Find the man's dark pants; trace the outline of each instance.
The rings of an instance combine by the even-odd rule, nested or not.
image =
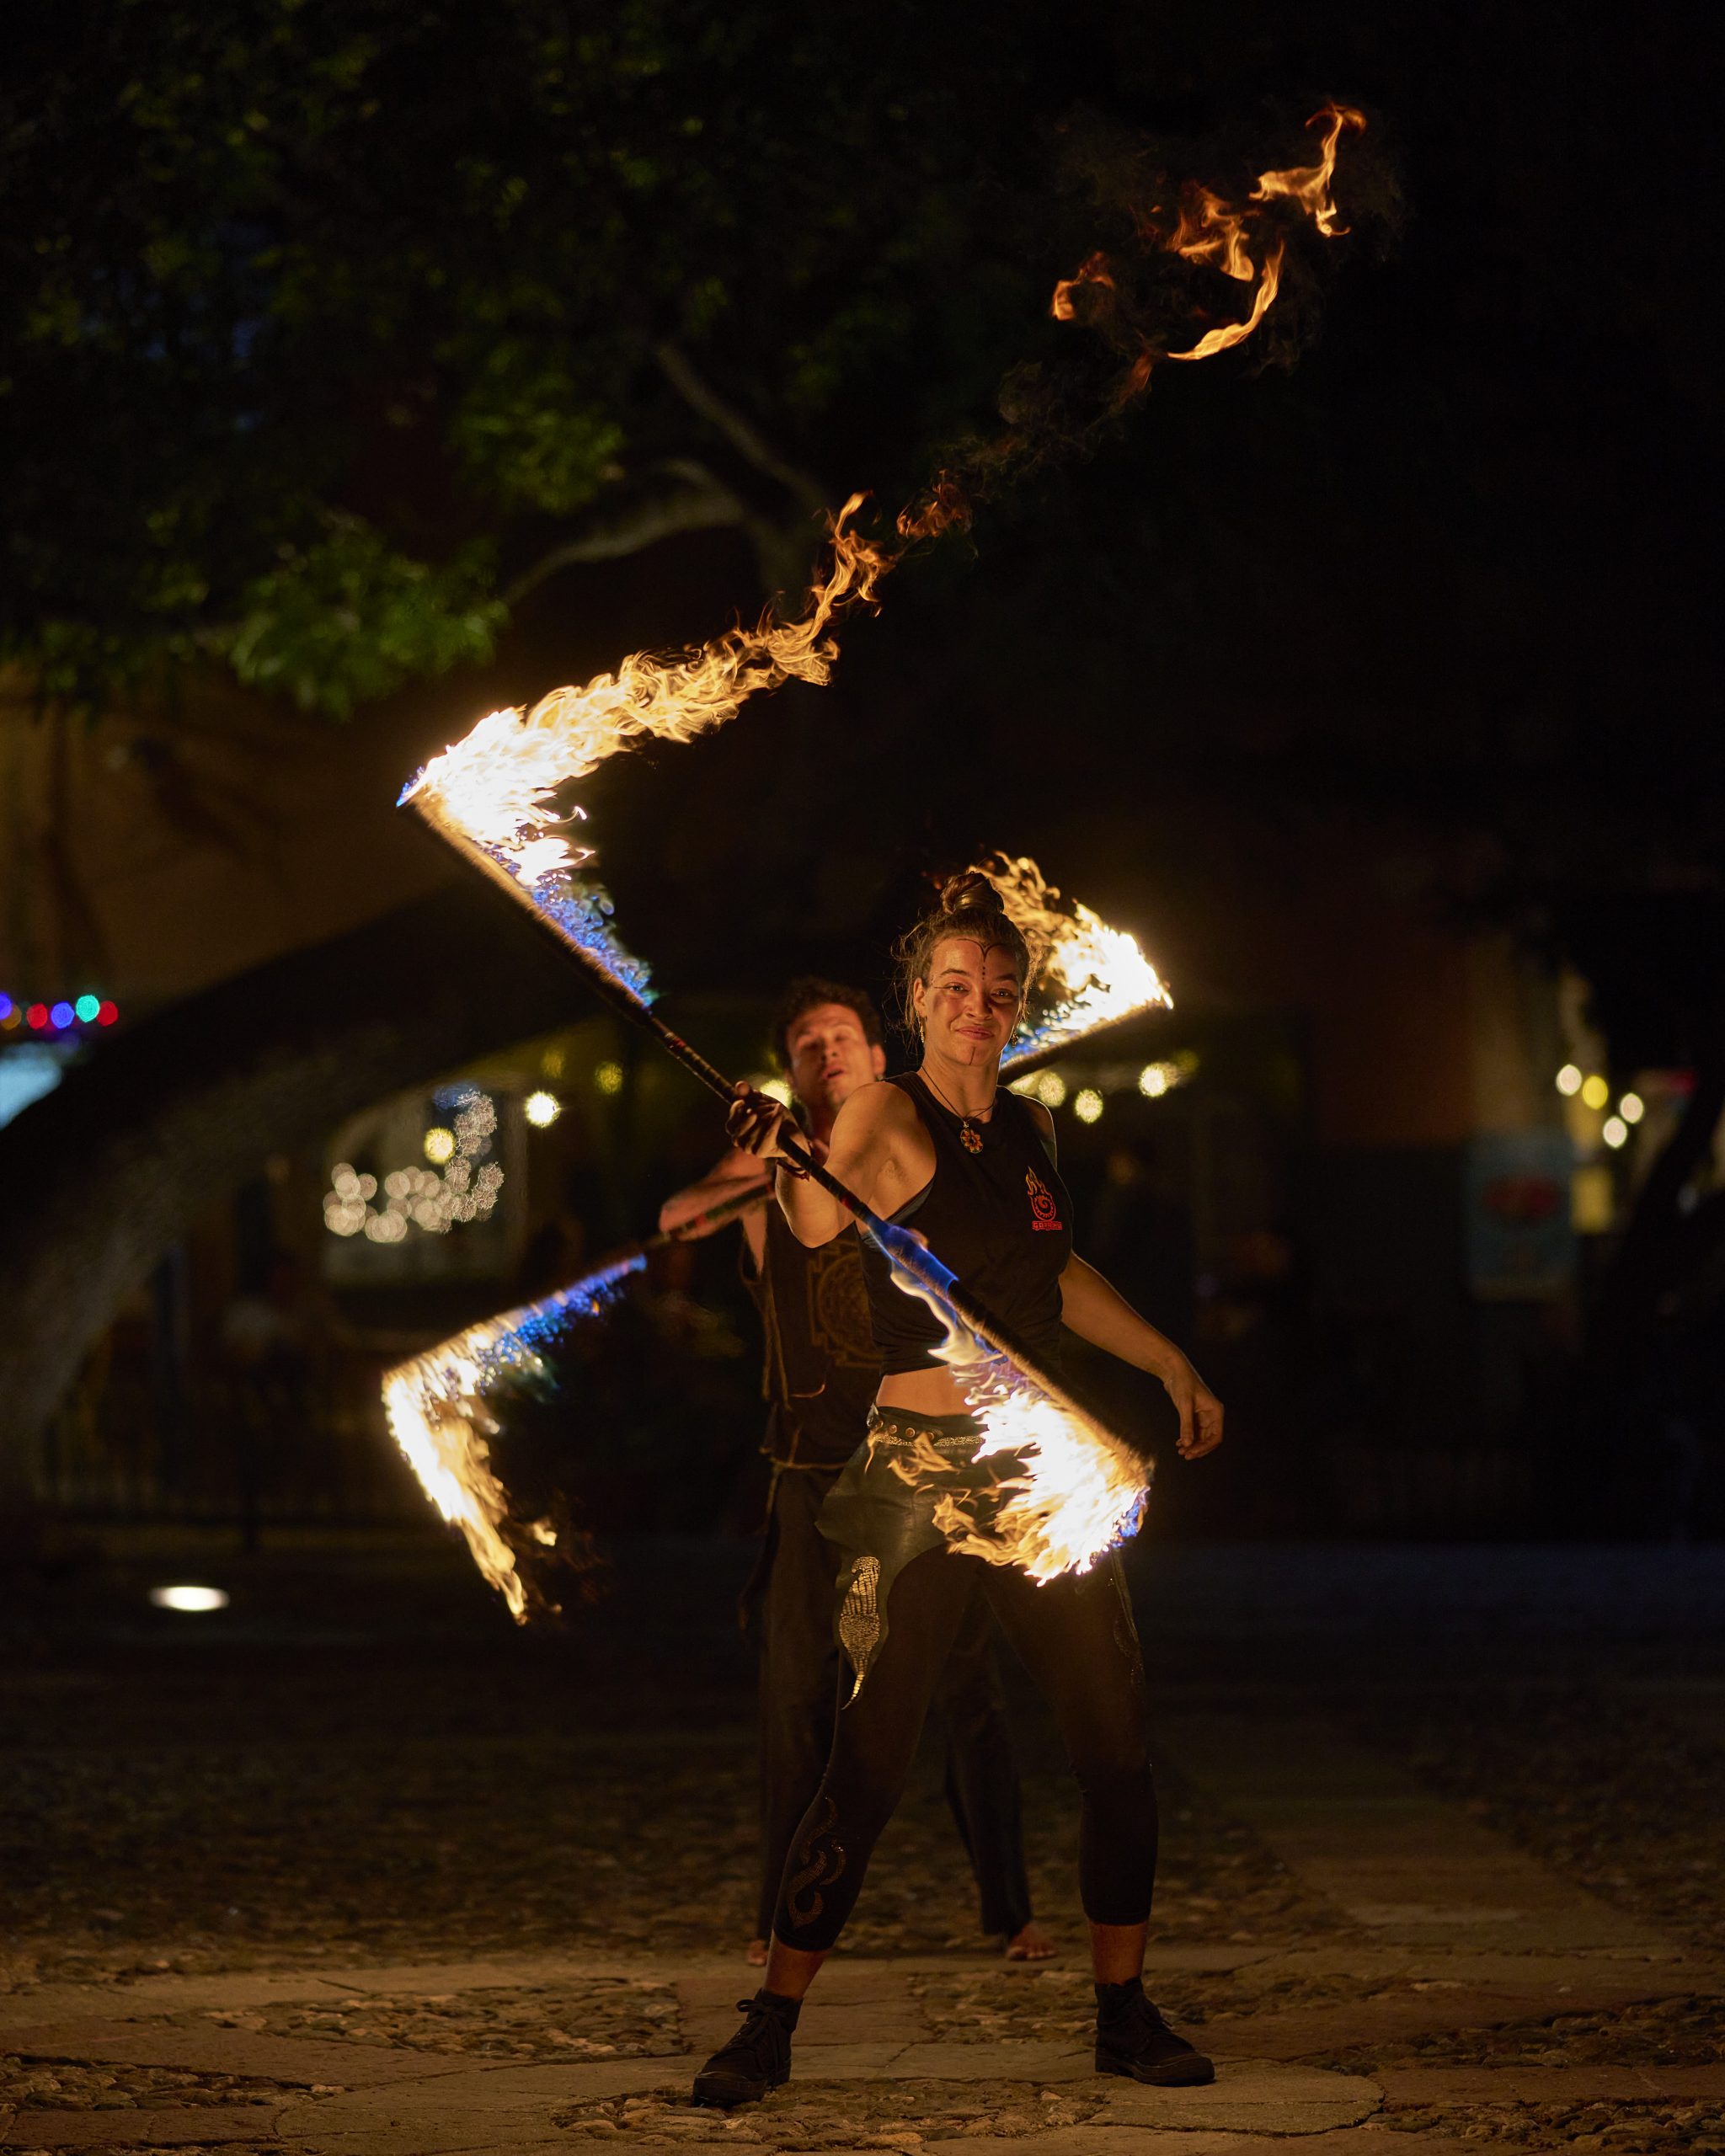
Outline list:
[[[816,1526],[822,1503],[841,1470],[836,1467],[777,1467],[769,1509],[766,1543],[753,1586],[761,1646],[760,1758],[762,1794],[761,1875],[756,1933],[763,1939],[770,1934],[786,1849],[821,1780],[830,1746],[841,1673],[832,1625],[839,1554]],[[989,1614],[980,1593],[971,1602],[946,1668],[935,1703],[946,1739],[946,1794],[978,1885],[982,1931],[1011,1938],[1029,1921],[1032,1912],[1023,1860],[1020,1790]]]

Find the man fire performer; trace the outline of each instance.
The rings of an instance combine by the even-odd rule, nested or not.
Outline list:
[[[979,1588],[1056,1712],[1082,1795],[1080,1890],[1089,1924],[1097,1999],[1096,2070],[1165,2085],[1210,2082],[1212,2063],[1168,2027],[1142,1988],[1158,1833],[1141,1657],[1118,1556],[1039,1584],[1021,1567],[955,1551],[948,1540],[957,1501],[984,1534],[1012,1454],[976,1453],[982,1428],[953,1371],[938,1358],[944,1328],[931,1309],[896,1288],[884,1254],[868,1246],[862,1258],[883,1373],[863,1446],[834,1486],[821,1524],[845,1554],[837,1624],[859,1686],[841,1716],[821,1784],[793,1838],[779,1892],[766,1973],[737,2035],[708,2061],[693,2085],[697,2101],[725,2107],[760,2098],[787,2079],[800,2003],[853,1908],[873,1848],[900,1796],[940,1668]],[[1180,1454],[1196,1459],[1221,1441],[1223,1410],[1183,1354],[1140,1317],[1072,1250],[1069,1198],[1057,1171],[1052,1118],[1042,1107],[1000,1087],[1000,1058],[1017,1023],[1031,969],[1027,946],[985,876],[959,877],[900,947],[901,993],[924,1049],[917,1071],[855,1089],[834,1121],[827,1166],[869,1207],[916,1231],[1044,1368],[1057,1368],[1062,1326],[1162,1380],[1178,1410]],[[777,1202],[800,1244],[820,1250],[849,1230],[849,1214],[782,1151],[792,1125],[777,1102],[741,1088],[728,1127],[738,1148],[774,1165]]]
[[[857,1238],[848,1235],[806,1247],[775,1204],[741,1216],[743,1278],[761,1313],[765,1338],[764,1390],[770,1404],[763,1447],[772,1465],[764,1549],[745,1598],[760,1633],[761,1870],[757,1923],[747,1957],[764,1965],[787,1852],[827,1764],[841,1675],[832,1623],[840,1554],[816,1526],[824,1502],[861,1442],[880,1378]],[[962,1615],[938,1687],[947,1742],[946,1792],[977,1880],[983,1930],[1003,1938],[1009,1959],[1045,1959],[1054,1949],[1033,1918],[1023,1849],[1019,1790],[986,1605],[975,1592]],[[864,991],[807,977],[792,983],[773,1020],[772,1039],[803,1118],[805,1141],[824,1159],[839,1107],[857,1089],[879,1080],[885,1068],[879,1015]],[[670,1231],[761,1177],[761,1163],[748,1150],[730,1150],[707,1177],[668,1199],[659,1215],[660,1230]]]

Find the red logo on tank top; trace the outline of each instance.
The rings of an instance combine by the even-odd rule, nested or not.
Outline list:
[[[1058,1216],[1056,1203],[1052,1193],[1033,1169],[1027,1168],[1025,1179],[1027,1193],[1030,1200],[1033,1230],[1061,1231],[1063,1225]]]

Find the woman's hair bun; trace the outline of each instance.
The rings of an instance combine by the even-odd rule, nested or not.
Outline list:
[[[966,911],[986,911],[1004,914],[1005,909],[1000,893],[988,877],[980,872],[972,871],[948,878],[941,893],[942,912],[949,915]]]

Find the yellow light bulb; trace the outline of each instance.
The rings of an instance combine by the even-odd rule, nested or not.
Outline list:
[[[1587,1076],[1580,1087],[1580,1096],[1584,1106],[1594,1110],[1604,1109],[1610,1099],[1611,1091],[1605,1079],[1596,1074]]]
[[[425,1157],[435,1165],[441,1165],[451,1158],[456,1150],[456,1139],[453,1131],[445,1127],[437,1126],[426,1129],[422,1143]]]
[[[554,1123],[561,1113],[561,1104],[555,1096],[547,1091],[535,1091],[528,1095],[524,1104],[524,1112],[528,1122],[537,1128],[546,1128]]]

